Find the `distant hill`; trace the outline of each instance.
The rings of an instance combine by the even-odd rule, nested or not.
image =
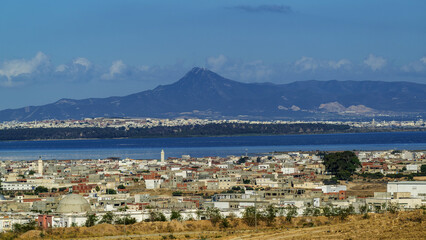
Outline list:
[[[9,109],[0,111],[0,121],[9,121],[14,120],[25,121],[49,119],[79,119],[87,117],[150,117],[171,118],[184,116],[189,117],[212,118],[254,118],[285,119],[316,118],[326,119],[338,116],[372,116],[381,114],[396,115],[408,114],[417,115],[424,115],[426,111],[426,85],[422,84],[406,82],[356,81],[300,81],[287,84],[255,83],[243,83],[227,79],[211,71],[201,68],[192,68],[181,80],[169,85],[161,85],[152,90],[148,90],[122,97],[92,98],[79,100],[69,99],[62,99],[54,103],[41,106],[30,106],[18,109]]]

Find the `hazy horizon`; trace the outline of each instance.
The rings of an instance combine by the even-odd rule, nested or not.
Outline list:
[[[308,80],[344,80],[400,81],[426,83],[426,14],[426,1],[314,1],[245,1],[241,0],[221,1],[109,1],[3,1],[0,5],[0,30],[3,34],[0,40],[0,109],[5,109],[48,104],[63,98],[80,99],[96,97],[122,96],[150,89],[177,81],[193,67],[205,67],[229,79],[242,82],[268,82],[279,84]]]

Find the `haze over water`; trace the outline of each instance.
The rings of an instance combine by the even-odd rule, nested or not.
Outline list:
[[[249,154],[267,153],[277,151],[339,150],[388,150],[392,149],[405,150],[426,150],[426,132],[391,132],[389,133],[361,133],[339,134],[301,135],[253,136],[209,137],[173,138],[114,139],[78,140],[30,141],[8,141],[0,142],[0,160],[36,160],[39,156],[47,160],[55,159],[59,160],[70,159],[93,159],[113,157],[140,159],[158,159],[162,148],[166,151],[166,157],[180,157],[187,154],[194,157],[240,155]]]

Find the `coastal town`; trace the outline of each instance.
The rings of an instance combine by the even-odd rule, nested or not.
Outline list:
[[[313,151],[277,152],[256,156],[238,156],[218,157],[212,156],[195,158],[185,154],[179,158],[167,157],[167,152],[162,150],[156,159],[122,159],[118,158],[94,159],[54,160],[35,159],[30,161],[0,161],[1,190],[0,201],[0,232],[11,231],[14,227],[33,222],[43,229],[63,227],[90,226],[110,219],[108,223],[130,223],[147,221],[192,220],[211,219],[214,211],[224,217],[245,217],[250,209],[261,212],[271,207],[277,210],[276,215],[293,217],[312,214],[321,215],[333,210],[346,210],[352,213],[358,213],[414,210],[426,206],[426,151],[363,151],[349,152],[358,158],[360,163],[351,175],[344,180],[329,171],[325,159],[327,155],[336,153]]]
[[[249,120],[241,120],[237,119],[221,120],[190,118],[165,119],[149,118],[101,118],[87,118],[80,120],[53,120],[31,121],[27,122],[23,121],[10,121],[0,122],[0,130],[9,129],[47,128],[122,128],[126,129],[135,128],[173,127],[180,126],[191,126],[214,124],[223,124],[227,123],[244,124],[264,125],[277,124],[298,124],[302,123],[315,124],[347,125],[354,128],[382,128],[387,129],[398,128],[426,128],[426,122],[422,119],[407,121],[398,121],[394,120],[390,121],[383,120],[359,121],[333,121],[329,120],[325,121],[293,121],[275,120],[271,121]]]

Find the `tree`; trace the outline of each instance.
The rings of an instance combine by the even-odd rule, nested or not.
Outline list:
[[[137,222],[135,218],[127,216],[125,216],[125,217],[117,219],[115,222],[115,224],[120,224],[129,225],[133,224]]]
[[[256,208],[251,206],[246,208],[243,213],[243,217],[242,217],[244,222],[249,226],[254,226],[256,225],[256,221],[258,221],[262,220],[262,217],[259,211],[256,211]]]
[[[271,204],[267,206],[267,207],[264,211],[263,216],[263,220],[266,222],[267,226],[272,226],[274,223],[275,218],[277,213],[277,209]]]
[[[370,209],[369,208],[367,204],[360,206],[360,208],[359,209],[361,214],[363,214],[363,218],[365,219],[369,218],[368,213]]]
[[[176,211],[172,210],[170,218],[171,222],[172,220],[176,220],[181,221],[182,219],[182,217],[179,211]]]
[[[305,209],[303,213],[303,216],[319,216],[321,213],[320,209],[317,207],[312,206],[312,204],[310,203],[308,203],[306,208]]]
[[[116,188],[121,189],[125,189],[125,186],[121,184],[122,185],[120,185]]]
[[[369,212],[369,208],[367,204],[365,204],[359,207],[359,209],[360,213],[363,214],[368,213]]]
[[[103,215],[101,221],[100,219],[99,223],[103,223],[112,224],[114,221],[114,214],[111,212],[107,212],[107,213]]]
[[[206,217],[211,221],[214,226],[223,218],[221,212],[220,214],[220,210],[218,208],[214,208],[215,207],[211,208],[207,208],[206,213]]]
[[[223,228],[229,228],[230,226],[230,224],[227,218],[223,218],[220,223],[220,226],[218,227]]]
[[[387,206],[387,211],[388,211],[393,214],[397,213],[399,211],[399,207],[397,203],[390,203],[388,207]]]
[[[243,184],[249,184],[252,182],[248,179],[243,179]]]
[[[336,210],[336,215],[340,217],[341,220],[345,220],[349,215],[354,214],[354,207],[351,205],[347,208],[338,207]]]
[[[90,227],[95,225],[98,220],[98,218],[95,214],[91,214],[87,213],[86,216],[87,218],[85,224],[86,227]]]
[[[38,195],[40,193],[48,192],[48,188],[41,186],[39,186],[35,188],[34,193]]]
[[[112,189],[106,189],[106,194],[117,194],[116,190]]]
[[[421,165],[421,172],[424,176],[426,173],[426,164],[422,164],[424,165]]]
[[[337,209],[335,208],[331,205],[330,206],[326,206],[322,208],[323,212],[323,215],[329,218],[334,217],[332,216],[337,216]]]
[[[286,220],[289,222],[293,221],[292,220],[292,218],[296,217],[298,213],[297,214],[297,209],[299,209],[295,206],[289,206],[287,207],[286,208]]]
[[[184,194],[180,191],[174,191],[173,193],[172,191],[172,196],[181,196]]]
[[[320,216],[321,213],[320,208],[316,207],[313,208],[312,216]]]
[[[323,161],[327,171],[332,173],[334,175],[340,180],[351,180],[351,175],[355,172],[356,168],[361,166],[360,162],[357,156],[353,152],[349,151],[342,152],[330,153],[324,156]]]
[[[149,221],[153,222],[154,221],[166,221],[166,219],[165,215],[161,212],[160,212],[157,210],[153,210],[149,212],[150,218],[149,216]]]
[[[199,220],[201,220],[201,218],[205,216],[205,211],[202,209],[197,209],[196,213],[198,221]]]
[[[98,186],[97,185],[95,189],[98,193],[100,191],[100,187]]]
[[[35,230],[37,225],[35,221],[33,220],[30,221],[26,223],[22,224],[17,223],[13,224],[13,232],[18,233],[24,233],[31,230]]]

